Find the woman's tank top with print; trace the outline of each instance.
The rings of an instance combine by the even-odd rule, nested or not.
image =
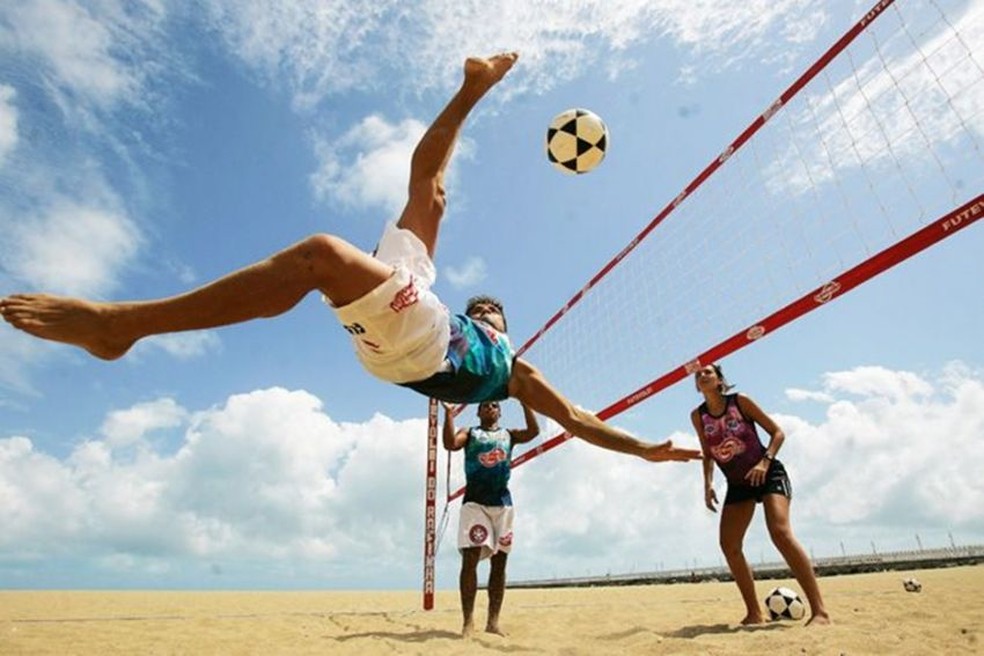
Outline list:
[[[702,403],[698,409],[703,427],[706,445],[711,455],[726,477],[729,483],[738,484],[746,484],[744,477],[763,457],[765,449],[759,438],[754,422],[744,417],[739,408],[736,394],[725,395],[726,405],[724,412],[717,416],[710,413],[706,403]]]

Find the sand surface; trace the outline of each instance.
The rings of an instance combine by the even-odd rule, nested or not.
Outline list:
[[[507,591],[501,622],[505,637],[481,633],[467,640],[461,638],[457,591],[439,591],[435,611],[422,611],[418,591],[380,592],[242,592],[0,591],[0,655],[43,654],[140,654],[430,654],[733,654],[737,655],[984,654],[984,565],[955,568],[831,577],[819,579],[834,625],[826,627],[805,627],[802,622],[772,623],[751,629],[735,626],[744,613],[733,583],[707,583],[649,586]],[[900,582],[911,575],[923,583],[922,593],[907,593]],[[486,597],[480,590],[475,622],[484,629]],[[760,597],[778,583],[799,589],[790,581],[759,581]]]

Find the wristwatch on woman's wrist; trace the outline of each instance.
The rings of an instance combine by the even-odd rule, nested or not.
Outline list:
[[[765,459],[769,461],[774,461],[774,456],[770,454],[766,451],[763,455],[763,459]]]

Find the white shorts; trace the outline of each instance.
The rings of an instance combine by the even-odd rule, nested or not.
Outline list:
[[[479,547],[483,550],[479,559],[485,559],[499,552],[510,553],[513,540],[513,530],[514,510],[513,506],[486,506],[471,502],[463,503],[460,513],[458,536],[458,550]]]
[[[424,380],[438,371],[444,363],[450,338],[450,317],[447,309],[430,289],[436,279],[436,270],[422,241],[414,233],[389,222],[374,255],[377,259],[394,267],[394,272],[389,279],[364,296],[340,308],[334,308],[337,317],[352,338],[357,357],[370,373],[388,382],[403,383]]]

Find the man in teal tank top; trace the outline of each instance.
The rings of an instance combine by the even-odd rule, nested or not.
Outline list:
[[[473,613],[477,587],[477,570],[479,561],[490,558],[490,570],[487,588],[489,599],[486,632],[500,634],[499,617],[504,596],[506,579],[506,562],[514,541],[512,528],[514,517],[512,498],[508,486],[511,470],[512,449],[515,445],[531,441],[539,434],[539,428],[535,414],[524,406],[526,429],[503,429],[498,424],[502,411],[497,400],[479,403],[478,414],[480,425],[456,430],[454,423],[454,405],[446,403],[442,442],[449,451],[464,450],[464,466],[466,477],[466,487],[459,520],[458,547],[462,557],[459,585],[463,619],[462,635],[470,635],[474,630]]]

